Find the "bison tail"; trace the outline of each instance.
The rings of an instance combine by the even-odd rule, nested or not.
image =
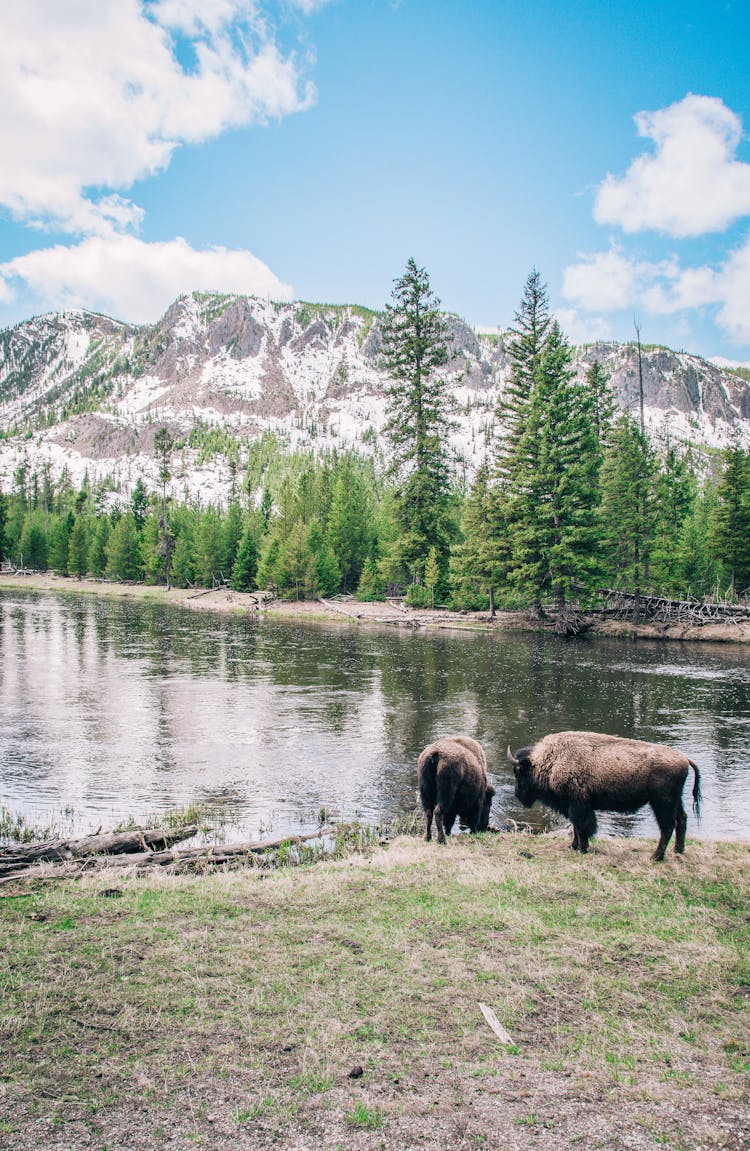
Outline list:
[[[691,760],[688,761],[693,769],[695,776],[694,784],[692,793],[693,799],[693,811],[697,819],[700,821],[701,813],[701,807],[702,795],[700,781],[700,773],[697,765]]]

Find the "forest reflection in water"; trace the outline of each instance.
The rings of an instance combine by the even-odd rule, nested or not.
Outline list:
[[[415,632],[218,615],[134,602],[6,591],[0,593],[0,804],[41,823],[68,808],[74,828],[84,830],[158,812],[196,800],[222,812],[232,834],[284,833],[313,828],[322,807],[338,816],[372,821],[415,809],[417,756],[423,746],[441,734],[463,731],[483,741],[498,794],[492,809],[496,826],[511,817],[545,825],[545,809],[522,810],[515,799],[506,752],[554,730],[586,728],[674,744],[698,762],[703,775],[704,813],[699,829],[691,817],[689,833],[711,838],[750,838],[750,772],[746,752],[750,730],[750,675],[742,647],[622,641],[585,637],[571,642],[529,633]],[[651,835],[655,824],[649,811],[633,816],[606,817],[602,829]]]

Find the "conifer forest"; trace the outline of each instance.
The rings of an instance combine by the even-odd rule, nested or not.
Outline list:
[[[550,309],[546,289],[537,271],[529,274],[509,338],[512,376],[494,415],[492,445],[468,486],[459,476],[447,448],[453,401],[441,368],[448,359],[449,337],[426,271],[410,259],[386,306],[382,352],[388,371],[386,449],[381,460],[349,452],[291,451],[271,433],[249,443],[241,466],[234,460],[232,491],[225,507],[179,502],[170,493],[170,461],[179,444],[165,427],[155,438],[160,484],[150,491],[140,479],[126,498],[103,484],[82,486],[19,466],[10,489],[0,493],[0,560],[28,570],[51,570],[62,575],[196,587],[228,585],[237,590],[269,589],[282,598],[295,599],[350,593],[367,600],[403,593],[410,605],[478,609],[529,607],[537,611],[595,604],[608,588],[686,598],[740,598],[750,589],[750,453],[737,442],[720,451],[678,443],[653,442],[638,412],[616,412],[606,372],[595,363],[583,378],[571,370],[571,348]]]

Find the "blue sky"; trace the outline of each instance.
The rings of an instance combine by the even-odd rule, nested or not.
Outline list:
[[[636,315],[644,341],[750,362],[750,89],[746,68],[750,7],[746,0],[608,3],[603,0],[499,0],[495,3],[436,0],[82,0],[0,0],[0,325],[64,306],[84,306],[135,321],[155,320],[178,293],[196,288],[382,307],[409,256],[426,267],[445,308],[482,327],[509,326],[531,267],[538,268],[570,339],[631,339]]]

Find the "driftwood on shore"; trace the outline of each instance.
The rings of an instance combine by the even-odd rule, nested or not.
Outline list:
[[[134,828],[119,832],[99,833],[76,839],[53,839],[35,843],[6,845],[0,847],[0,875],[5,874],[6,869],[43,862],[59,862],[99,855],[113,856],[168,849],[172,845],[190,838],[198,832],[198,825],[187,825],[179,829],[160,828],[156,829]]]
[[[709,623],[739,623],[750,620],[750,605],[698,600],[676,600],[666,597],[611,589],[606,592],[606,607],[599,612],[600,616],[670,625],[697,626]]]
[[[156,867],[168,868],[172,872],[204,868],[212,868],[241,861],[279,848],[320,838],[328,832],[324,827],[315,833],[227,845],[209,845],[173,850],[167,843],[175,843],[195,834],[198,827],[192,826],[177,833],[138,829],[131,832],[91,836],[75,841],[48,841],[43,844],[0,847],[0,884],[31,878],[48,879],[50,873],[40,874],[38,865],[53,864],[61,878],[71,878],[93,870],[108,868],[129,867],[141,872]],[[94,841],[101,842],[98,849],[91,846]]]

